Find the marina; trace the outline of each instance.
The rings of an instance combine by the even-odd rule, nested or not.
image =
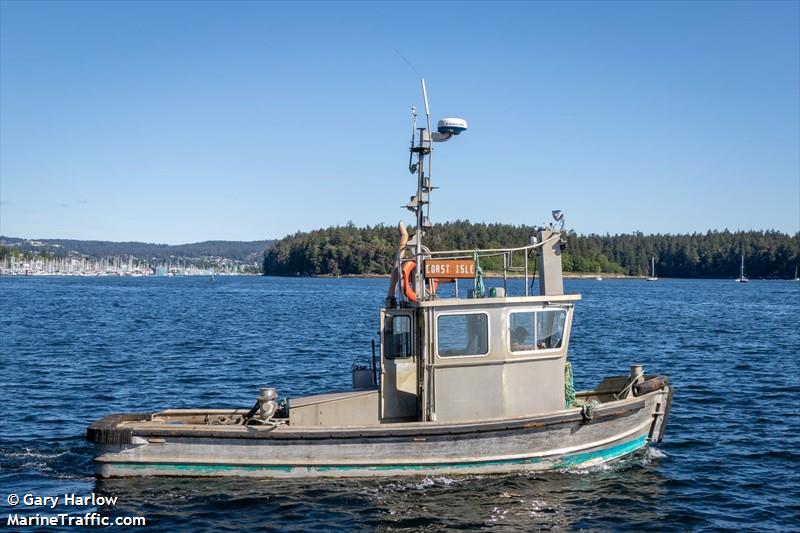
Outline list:
[[[250,269],[246,269],[236,264],[222,264],[217,267],[205,268],[182,264],[160,264],[137,260],[131,258],[112,257],[100,259],[93,259],[81,257],[42,257],[26,258],[11,256],[0,261],[0,275],[7,276],[122,276],[131,277],[154,276],[195,276],[232,275],[250,273]]]

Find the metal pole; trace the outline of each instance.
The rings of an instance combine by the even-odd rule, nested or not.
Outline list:
[[[527,252],[523,253],[524,259],[524,280],[525,290],[524,294],[526,297],[529,296],[529,290],[528,279],[529,275],[528,264],[529,257]]]
[[[425,128],[419,128],[420,132],[418,163],[418,183],[417,200],[418,198],[417,215],[416,248],[415,247],[416,264],[415,269],[416,291],[418,300],[425,300],[425,290],[422,266],[422,226],[424,215],[423,193],[424,177],[424,136]]]
[[[507,282],[507,275],[509,268],[513,267],[513,257],[511,254],[514,252],[509,252],[503,255],[504,261],[503,282],[503,286],[506,296],[508,295]]]
[[[378,376],[376,358],[376,349],[374,337],[371,341],[372,353],[372,359],[373,381],[373,385],[376,386],[378,385]]]

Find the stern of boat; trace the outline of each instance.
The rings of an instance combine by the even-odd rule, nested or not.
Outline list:
[[[652,420],[647,435],[647,442],[656,444],[662,442],[671,407],[674,394],[674,388],[667,375],[645,375],[641,373],[634,373],[642,367],[634,366],[634,370],[631,375],[606,377],[593,390],[576,392],[574,405],[579,406],[585,412],[591,413],[592,409],[611,402],[646,400],[646,408],[651,411]]]

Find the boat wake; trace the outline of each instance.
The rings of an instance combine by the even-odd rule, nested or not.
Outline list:
[[[411,490],[423,491],[431,489],[444,488],[461,485],[479,476],[461,476],[457,477],[435,476],[420,478],[414,478],[403,480],[397,480],[383,485],[383,489],[389,492],[405,492]]]
[[[34,472],[61,479],[85,480],[94,478],[91,474],[91,455],[86,453],[86,447],[82,442],[77,446],[59,444],[46,449],[29,445],[17,446],[0,446],[0,468],[6,475],[11,475]]]
[[[652,446],[647,446],[630,455],[606,462],[598,464],[584,465],[578,465],[556,470],[560,473],[572,475],[587,475],[605,472],[613,472],[625,470],[634,467],[645,467],[669,456],[662,450]]]
[[[662,459],[668,457],[668,454],[660,448],[650,447],[646,448],[646,455],[648,459]]]

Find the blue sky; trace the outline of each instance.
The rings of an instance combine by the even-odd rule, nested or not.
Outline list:
[[[800,2],[521,2],[418,3],[4,2],[0,4],[0,233],[19,237],[130,240],[177,243],[214,239],[255,240],[352,221],[358,225],[412,221],[410,213],[399,208],[415,190],[415,179],[406,171],[411,105],[422,106],[417,75],[396,53],[398,49],[428,81],[433,118],[463,115],[471,129],[459,138],[437,147],[434,157],[432,221],[455,219],[532,225],[546,221],[554,207],[566,211],[568,226],[581,233],[676,233],[717,229],[776,229],[792,233],[800,231]]]

